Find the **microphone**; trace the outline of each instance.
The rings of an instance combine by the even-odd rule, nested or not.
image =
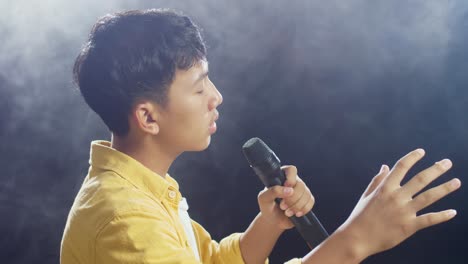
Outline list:
[[[281,164],[279,159],[271,149],[259,138],[251,138],[242,146],[243,153],[251,167],[266,187],[269,188],[276,185],[283,185],[286,180],[285,172],[281,170]],[[292,216],[290,218],[296,229],[301,235],[311,249],[323,242],[329,235],[312,211],[309,211],[308,213],[300,217]],[[279,197],[274,200],[278,204],[282,201]]]

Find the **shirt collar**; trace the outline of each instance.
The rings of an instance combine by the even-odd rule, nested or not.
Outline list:
[[[179,186],[176,180],[172,178],[168,173],[165,178],[164,178],[143,165],[138,161],[127,155],[111,147],[111,142],[101,140],[91,141],[90,159],[89,162],[92,168],[107,170],[113,171],[139,189],[148,192],[160,200],[167,199],[175,204],[178,204],[182,197],[179,191]],[[94,176],[90,172],[90,177]]]

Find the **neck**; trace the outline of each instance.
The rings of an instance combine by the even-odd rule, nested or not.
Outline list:
[[[134,139],[133,140],[131,136],[123,137],[116,136],[112,133],[111,147],[129,156],[138,161],[146,167],[162,177],[165,178],[168,171],[173,161],[177,158],[178,154],[173,154],[165,151],[164,147],[152,141],[150,137]]]

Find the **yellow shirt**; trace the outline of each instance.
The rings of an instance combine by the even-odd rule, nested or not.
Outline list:
[[[62,240],[60,260],[62,264],[83,263],[198,263],[187,241],[187,236],[178,215],[178,206],[182,197],[179,191],[177,182],[167,174],[165,179],[156,174],[132,158],[110,147],[110,143],[105,141],[95,141],[91,143],[90,166],[88,173],[69,213]],[[239,246],[240,233],[232,234],[218,243],[212,240],[208,232],[196,222],[192,221],[196,242],[199,250],[201,263],[244,263],[241,254]]]

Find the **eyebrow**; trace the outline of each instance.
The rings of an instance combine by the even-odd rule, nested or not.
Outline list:
[[[209,75],[209,71],[207,71],[203,73],[199,75],[199,76],[195,81],[193,84],[194,85],[196,84],[207,76]]]
[[[197,84],[200,81],[209,75],[209,69],[206,69],[208,70],[200,74],[196,80],[194,81],[193,85]]]

